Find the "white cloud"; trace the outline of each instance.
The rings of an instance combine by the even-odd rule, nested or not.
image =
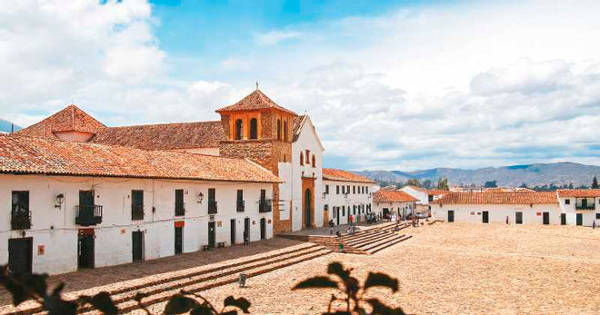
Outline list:
[[[254,34],[254,38],[259,45],[275,45],[283,41],[292,39],[296,39],[302,36],[302,33],[294,31],[273,30],[265,33],[258,33]]]
[[[472,167],[563,160],[600,164],[599,152],[586,149],[598,143],[597,130],[600,123],[600,37],[599,2],[533,1],[450,5],[412,8],[374,17],[355,17],[295,26],[252,35],[256,45],[228,51],[216,67],[231,77],[259,76],[262,90],[279,103],[300,113],[309,111],[326,147],[326,154],[330,161],[343,161],[342,167],[399,169],[406,170],[441,166]],[[215,76],[183,80],[168,75],[169,56],[161,49],[153,31],[156,21],[147,2],[139,0],[99,5],[95,2],[53,2],[22,1],[9,5],[0,1],[0,87],[0,108],[4,117],[26,125],[74,100],[107,124],[137,124],[145,122],[207,120],[217,119],[214,109],[234,102],[249,92],[254,80],[240,83]],[[294,45],[281,45],[274,49],[263,48],[292,39]]]

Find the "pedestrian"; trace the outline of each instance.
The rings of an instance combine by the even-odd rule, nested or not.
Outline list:
[[[596,226],[596,222],[594,219],[593,224],[593,228],[594,230]]]
[[[352,225],[353,225],[353,219],[354,219],[353,215],[350,215],[349,218],[349,224]]]
[[[509,218],[510,217],[506,216],[506,224],[509,224]]]

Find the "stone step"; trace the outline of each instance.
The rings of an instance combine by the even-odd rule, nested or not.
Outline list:
[[[347,245],[354,246],[364,242],[384,236],[392,233],[394,232],[385,231],[381,231],[383,232],[372,233],[356,239],[349,241],[343,242]]]
[[[359,248],[367,252],[368,252],[372,249],[376,248],[385,244],[388,244],[393,242],[401,238],[405,237],[405,235],[391,235],[389,236],[381,239],[376,242],[372,242],[361,247],[357,247]]]
[[[394,236],[398,235],[400,235],[394,232],[385,232],[387,233],[382,233],[370,238],[362,240],[358,242],[351,244],[352,247],[361,248],[362,248],[366,246]]]
[[[115,299],[122,295],[133,292],[132,296],[135,296],[135,293],[143,289],[175,283],[183,279],[187,279],[196,277],[234,268],[243,268],[246,266],[253,266],[253,264],[261,264],[267,261],[278,261],[292,258],[323,250],[325,248],[316,244],[308,243],[297,246],[290,250],[285,250],[269,255],[261,255],[245,260],[209,268],[193,268],[188,272],[172,272],[164,274],[156,279],[149,281],[138,281],[132,284],[126,282],[124,286],[111,289],[98,291],[107,291]],[[8,314],[34,314],[42,311],[42,306],[36,305],[35,307],[23,309]],[[82,311],[88,311],[89,307],[80,309]],[[69,299],[68,295],[73,295],[67,292],[65,299]]]
[[[195,293],[216,287],[238,282],[239,277],[237,273],[235,274],[229,275],[198,283],[178,286],[175,288],[164,290],[143,299],[143,304],[146,308],[155,304],[167,301],[173,294],[180,292],[182,289],[188,292]],[[250,278],[266,273],[283,268],[306,261],[314,259],[331,253],[332,252],[326,249],[322,249],[319,251],[292,259],[288,259],[282,262],[260,267],[252,268],[243,271]],[[140,308],[136,301],[130,299],[126,301],[119,303],[118,307],[121,313],[126,313]]]
[[[413,237],[411,235],[407,235],[397,240],[383,245],[379,247],[370,249],[368,252],[369,255],[372,255],[384,249],[388,248],[397,244],[407,240]]]

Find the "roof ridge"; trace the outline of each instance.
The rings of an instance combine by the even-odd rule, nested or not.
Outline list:
[[[156,126],[177,125],[186,124],[190,124],[211,123],[221,123],[221,121],[219,120],[212,120],[208,121],[202,121],[184,122],[180,122],[162,123],[142,124],[133,125],[121,126],[108,126],[105,128],[130,128],[135,127]]]

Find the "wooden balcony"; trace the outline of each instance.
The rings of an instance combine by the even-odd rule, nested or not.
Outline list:
[[[101,205],[80,205],[76,207],[76,213],[75,224],[83,226],[87,226],[100,224],[102,222],[103,208]]]
[[[12,212],[11,215],[11,229],[14,230],[23,230],[30,229],[31,227],[31,213],[30,211],[24,212],[26,211],[21,211],[17,212]]]
[[[213,200],[209,200],[208,205],[208,214],[217,214],[217,201]]]

